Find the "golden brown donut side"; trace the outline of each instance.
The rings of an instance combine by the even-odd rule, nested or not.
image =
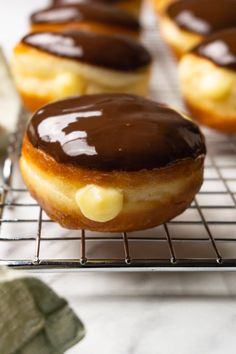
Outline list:
[[[185,55],[180,62],[179,67],[180,88],[184,99],[193,118],[200,123],[211,128],[227,133],[236,133],[236,75],[235,71],[222,67],[217,66],[211,61],[205,58],[198,56],[191,52]]]
[[[170,48],[176,59],[179,60],[184,54],[190,50],[195,46],[201,42],[204,37],[198,34],[189,32],[185,30],[178,27],[168,16],[164,14],[161,18],[160,23],[160,31],[163,38],[167,44]]]
[[[25,135],[23,144],[22,155],[20,163],[22,176],[31,194],[39,203],[49,217],[58,222],[64,227],[74,229],[83,228],[91,230],[116,232],[123,231],[131,231],[153,227],[163,223],[182,213],[190,204],[201,186],[203,179],[203,169],[204,155],[194,160],[185,160],[169,167],[153,170],[143,170],[135,172],[104,172],[86,169],[66,164],[59,163],[42,151],[33,147]],[[121,213],[113,220],[102,223],[92,221],[83,216],[75,202],[74,197],[76,190],[88,184],[95,184],[104,187],[108,186],[122,189],[124,196],[124,207]]]
[[[186,99],[185,100],[186,105],[191,113],[193,118],[199,123],[206,126],[216,130],[218,130],[225,133],[229,133],[231,134],[236,133],[236,114],[235,117],[224,115],[223,117],[222,115],[212,111],[205,108],[201,108]]]

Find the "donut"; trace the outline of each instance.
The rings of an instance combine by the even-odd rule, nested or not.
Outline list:
[[[101,4],[110,5],[121,8],[121,9],[129,12],[138,17],[140,13],[142,2],[142,0],[52,0],[52,4],[55,5],[74,4],[82,3],[83,2],[87,3],[91,6],[95,4]]]
[[[196,120],[205,125],[223,132],[232,133],[236,133],[236,28],[233,28],[218,32],[208,37],[199,45],[183,56],[179,65],[179,72],[181,91],[189,109]]]
[[[236,0],[180,0],[170,5],[166,10],[165,14],[161,19],[160,23],[161,27],[161,32],[163,37],[172,50],[178,60],[184,53],[185,53],[197,45],[206,37],[214,33],[215,32],[236,26]]]
[[[85,2],[81,2],[83,3],[57,6],[53,6],[33,13],[31,16],[31,31],[33,32],[75,30],[87,30],[100,33],[115,34],[129,35],[137,38],[139,36],[140,28],[139,21],[131,14],[118,8],[106,5],[98,4],[91,5]]]
[[[34,111],[47,103],[70,96],[86,94],[112,92],[128,93],[142,95],[146,95],[148,91],[151,63],[151,58],[149,52],[140,44],[136,40],[124,36],[99,34],[85,31],[67,31],[65,32],[44,32],[32,33],[26,36],[15,48],[12,64],[12,70],[16,84],[26,108],[30,111]]]
[[[206,151],[203,137],[197,125],[173,109],[139,96],[124,94],[98,94],[75,97],[49,104],[36,112],[29,123],[24,139],[20,164],[22,176],[31,194],[35,198],[51,219],[70,229],[85,229],[108,232],[132,231],[150,228],[163,223],[183,212],[190,204],[202,184],[204,159]]]

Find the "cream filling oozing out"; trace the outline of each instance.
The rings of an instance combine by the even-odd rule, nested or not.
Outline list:
[[[76,193],[76,201],[83,215],[89,219],[98,222],[106,222],[114,219],[121,211],[123,207],[123,194],[121,190],[110,187],[102,187],[92,184],[91,185],[87,185],[83,188],[79,189]]]
[[[182,176],[167,182],[158,180],[153,176],[149,182],[145,182],[143,185],[118,187],[120,186],[111,185],[102,187],[95,184],[75,184],[71,185],[65,183],[64,179],[59,177],[49,177],[32,164],[23,157],[21,159],[21,167],[26,180],[31,181],[32,187],[37,186],[37,191],[43,198],[46,203],[52,203],[60,208],[60,206],[66,207],[68,211],[74,212],[79,209],[82,214],[92,221],[103,222],[111,220],[121,213],[126,213],[138,211],[139,209],[157,202],[163,204],[173,203],[175,199],[180,197],[186,190],[186,188],[191,188],[193,176],[202,172],[194,169],[192,174]]]
[[[198,106],[222,113],[223,114],[229,116],[236,116],[236,72],[224,68],[218,67],[210,61],[204,58],[199,57],[190,53],[185,56],[181,61],[179,65],[179,73],[181,90],[183,94],[189,101]]]

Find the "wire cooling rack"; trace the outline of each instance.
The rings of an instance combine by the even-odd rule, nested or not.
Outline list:
[[[71,271],[89,270],[110,271],[168,271],[181,270],[185,271],[202,270],[236,270],[236,137],[228,136],[206,132],[208,151],[205,167],[205,179],[201,190],[190,207],[181,215],[167,223],[154,229],[132,233],[107,234],[85,231],[69,231],[62,228],[50,220],[42,210],[30,196],[21,180],[18,169],[18,160],[22,135],[20,126],[18,131],[11,139],[8,149],[8,153],[3,165],[3,183],[0,189],[0,264],[16,268],[35,270],[60,271],[64,270]],[[144,18],[145,24],[144,42],[153,54],[154,64],[151,97],[171,104],[175,106],[181,107],[176,76],[176,66],[158,34],[157,24],[147,8]],[[23,122],[23,113],[19,121]]]

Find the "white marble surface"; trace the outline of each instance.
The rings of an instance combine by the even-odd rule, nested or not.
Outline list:
[[[87,329],[87,336],[81,344],[69,351],[69,354],[74,354],[78,353],[89,354],[93,352],[104,354],[209,354],[233,354],[235,345],[236,316],[235,289],[235,274],[138,274],[85,274],[67,276],[63,285],[56,280],[52,285],[65,296],[67,292],[72,305],[84,321]],[[72,295],[73,290],[77,293]]]
[[[235,354],[236,338],[236,305],[235,301],[236,289],[236,275],[232,273],[225,274],[219,273],[212,274],[200,273],[189,274],[167,273],[156,274],[152,273],[107,274],[103,273],[82,273],[78,274],[49,274],[40,276],[55,288],[62,296],[66,296],[75,310],[84,322],[87,329],[87,335],[83,342],[68,352],[68,354],[112,354]],[[44,5],[48,1],[40,0],[0,0],[0,42],[9,57],[13,45],[27,29],[27,23],[26,19],[31,10]]]
[[[84,342],[76,349],[70,351],[71,354],[80,352],[85,354],[93,352],[107,354],[113,353],[120,354],[147,354],[174,354],[178,353],[187,354],[198,354],[202,353],[213,354],[230,354],[234,353],[235,343],[235,331],[236,327],[235,314],[235,299],[226,299],[228,300],[205,298],[199,299],[182,297],[178,299],[174,298],[158,298],[154,297],[126,298],[103,298],[99,300],[81,301],[80,304],[81,309],[80,314],[85,314],[87,321],[88,335]],[[83,311],[83,305],[90,307]]]

